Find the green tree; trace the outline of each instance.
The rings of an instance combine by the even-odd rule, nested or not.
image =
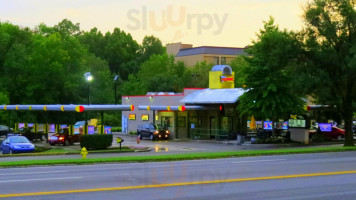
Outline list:
[[[214,64],[209,64],[204,61],[205,62],[201,62],[195,63],[197,64],[190,68],[188,68],[188,71],[190,75],[190,80],[188,84],[187,83],[187,87],[202,88],[207,88],[209,85],[209,71],[212,69],[213,65]]]
[[[145,36],[140,47],[139,52],[139,62],[141,63],[147,61],[151,56],[156,54],[157,55],[166,53],[165,52],[165,48],[164,48],[160,39],[153,36]]]
[[[123,80],[127,80],[129,73],[127,73],[123,64],[131,61],[135,59],[138,51],[139,47],[138,43],[134,40],[130,34],[126,34],[125,32],[120,30],[119,28],[115,28],[112,33],[108,32],[105,34],[104,39],[106,44],[104,51],[104,57],[107,61],[109,65],[111,72],[115,74],[119,74]]]
[[[284,30],[280,30],[277,25],[276,26],[272,17],[270,20],[264,23],[264,29],[258,34],[258,38],[247,50],[247,51],[251,57],[244,57],[249,65],[243,68],[242,73],[245,79],[248,90],[241,96],[238,107],[242,114],[252,114],[266,119],[266,117],[275,121],[281,118],[286,118],[289,114],[297,112],[301,110],[302,101],[300,97],[293,91],[293,87],[290,80],[293,72],[291,68],[294,64],[299,52],[299,43],[293,33]]]
[[[301,63],[302,69],[309,78],[305,85],[309,92],[315,95],[319,102],[331,105],[335,105],[345,121],[345,146],[353,146],[352,125],[353,112],[355,111],[354,103],[356,98],[356,88],[355,86],[356,80],[356,15],[355,4],[353,0],[314,0],[307,5],[305,13],[305,25],[304,36],[301,40],[304,45],[304,56]],[[305,76],[302,80],[306,80]]]
[[[235,87],[240,88],[246,86],[247,88],[246,82],[246,78],[247,78],[245,73],[244,72],[249,65],[245,58],[241,56],[239,56],[232,60],[232,61],[230,64],[230,65],[232,69],[235,73]]]

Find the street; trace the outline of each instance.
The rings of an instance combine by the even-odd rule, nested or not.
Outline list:
[[[220,159],[171,162],[143,163],[111,164],[64,166],[32,167],[20,168],[8,168],[0,169],[0,197],[9,197],[13,194],[12,199],[117,199],[257,199],[354,199],[356,192],[356,152],[342,152],[338,153],[307,154]]]

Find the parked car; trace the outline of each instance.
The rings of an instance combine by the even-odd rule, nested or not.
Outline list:
[[[331,131],[329,132],[320,132],[326,135],[324,136],[326,136],[333,139],[343,139],[345,136],[345,131],[343,129],[336,127],[333,126]],[[311,129],[313,130],[309,130],[309,137],[311,138],[316,134],[318,133],[318,130],[316,129]]]
[[[13,132],[12,129],[11,130],[8,126],[4,125],[0,125],[0,136],[5,135],[5,137],[8,133],[12,133]]]
[[[27,139],[31,141],[39,139],[42,141],[46,141],[48,137],[48,134],[43,132],[35,132],[33,127],[23,127],[18,130],[18,134],[19,134],[26,137]]]
[[[1,146],[1,150],[2,154],[11,154],[18,153],[33,152],[35,149],[35,147],[26,137],[22,136],[9,136],[11,137],[7,137],[2,143]]]
[[[142,139],[143,137],[147,137],[151,140],[157,139],[168,139],[170,132],[162,127],[162,126],[158,124],[149,123],[147,124],[142,124],[138,125],[137,131],[137,135]]]
[[[79,134],[70,135],[69,132],[68,128],[67,128],[59,130],[59,133],[55,133],[55,134],[49,137],[48,141],[51,146],[54,146],[56,144],[63,144],[64,146],[68,146],[73,144],[75,142],[79,142]]]

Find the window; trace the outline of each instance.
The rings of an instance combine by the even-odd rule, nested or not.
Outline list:
[[[195,127],[200,128],[202,127],[202,117],[200,116],[191,116],[193,117],[189,117],[190,126],[192,124],[194,124]]]
[[[147,114],[142,114],[141,118],[143,122],[144,121],[148,121],[149,119],[149,115]]]
[[[213,57],[213,64],[218,65],[219,65],[219,57]]]
[[[221,57],[221,65],[223,65],[227,64],[226,61],[226,57]]]
[[[178,119],[178,127],[185,127],[186,125],[186,117],[184,116],[179,116]]]
[[[231,131],[233,130],[233,126],[232,117],[222,117],[221,122],[221,129],[225,131]]]
[[[161,123],[164,128],[172,127],[172,122],[171,124],[172,120],[172,117],[162,116],[161,119]]]
[[[129,114],[129,120],[136,120],[136,115],[134,114]]]

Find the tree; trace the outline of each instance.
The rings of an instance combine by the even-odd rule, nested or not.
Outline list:
[[[113,33],[107,32],[104,37],[105,42],[104,55],[105,60],[108,62],[111,72],[115,74],[119,74],[123,80],[127,80],[129,73],[123,73],[125,69],[123,64],[131,61],[136,58],[139,47],[138,43],[134,40],[133,40],[131,35],[126,33],[118,28],[115,28]]]
[[[238,108],[242,115],[247,114],[258,116],[265,119],[268,118],[274,121],[278,120],[280,118],[285,118],[292,113],[296,113],[300,111],[302,102],[301,98],[293,90],[290,80],[293,72],[291,69],[299,52],[299,43],[293,33],[285,30],[280,30],[277,25],[274,25],[274,21],[271,17],[270,20],[264,23],[264,29],[259,31],[258,38],[247,50],[247,51],[251,57],[244,57],[248,64],[248,65],[243,68],[241,72],[245,78],[246,83],[248,90],[240,97]]]
[[[140,47],[140,48],[139,52],[140,56],[139,60],[141,64],[142,63],[148,60],[151,56],[156,54],[157,55],[164,54],[165,52],[165,48],[164,48],[160,39],[153,36],[145,36]]]
[[[307,5],[304,16],[306,25],[301,41],[303,41],[304,57],[301,61],[301,69],[309,73],[307,75],[310,79],[305,86],[309,89],[308,91],[316,96],[318,101],[327,104],[336,105],[345,122],[345,146],[353,146],[352,125],[353,112],[355,111],[354,103],[356,98],[356,88],[355,86],[356,78],[356,15],[355,4],[353,0],[314,0]]]
[[[230,64],[230,65],[232,69],[235,73],[235,87],[239,88],[243,87],[247,87],[246,82],[246,75],[244,72],[249,65],[245,58],[241,56],[239,56],[232,60],[232,61]]]

